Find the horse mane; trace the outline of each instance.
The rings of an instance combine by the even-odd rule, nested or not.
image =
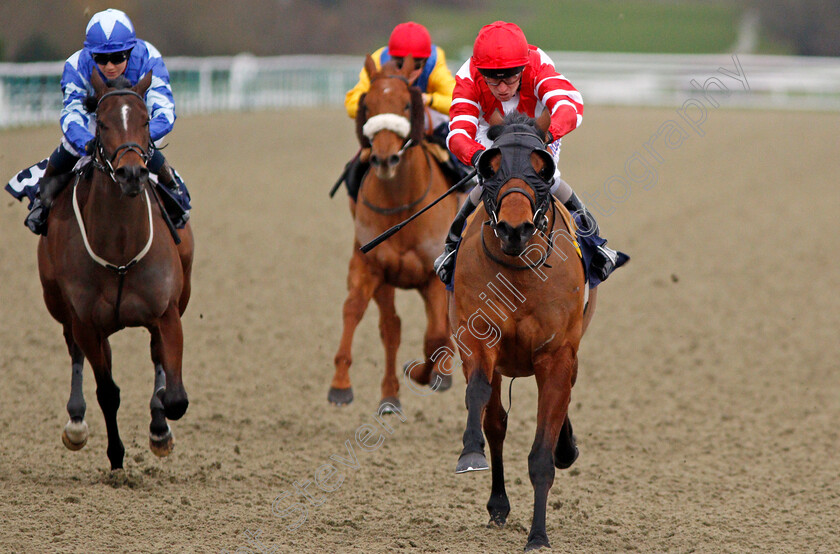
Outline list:
[[[494,125],[490,127],[487,133],[488,139],[494,141],[503,134],[510,132],[528,132],[532,133],[543,141],[546,139],[545,133],[536,126],[536,119],[530,117],[524,114],[517,112],[511,112],[506,115],[503,124]]]
[[[132,85],[128,78],[123,75],[116,76],[116,78],[104,81],[107,87],[119,90],[123,90],[132,88]],[[94,92],[94,94],[88,94],[84,101],[84,107],[87,112],[91,113],[95,113],[98,103],[98,99]]]

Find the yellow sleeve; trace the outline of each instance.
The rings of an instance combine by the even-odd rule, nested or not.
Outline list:
[[[428,84],[427,91],[432,97],[431,108],[448,116],[452,100],[452,95],[455,84],[455,80],[446,63],[445,55],[443,49],[437,46],[437,60],[435,66],[430,75]]]
[[[360,97],[368,91],[370,87],[370,80],[363,66],[359,76],[359,80],[355,86],[345,94],[345,107],[349,117],[355,119],[358,108],[358,104]],[[385,47],[381,47],[371,55],[374,61],[376,68],[380,70],[380,64],[381,54]]]

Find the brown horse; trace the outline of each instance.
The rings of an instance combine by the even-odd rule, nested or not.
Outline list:
[[[542,145],[549,122],[547,116],[536,123],[523,116],[507,116],[506,125],[490,129],[495,145],[483,156],[478,169],[485,181],[485,201],[468,224],[459,248],[450,307],[451,324],[457,335],[467,384],[466,401],[469,414],[456,473],[487,469],[481,425],[489,443],[492,466],[492,491],[487,505],[491,523],[502,527],[511,508],[504,487],[503,448],[508,419],[500,400],[501,377],[536,377],[538,388],[537,429],[529,459],[529,474],[534,490],[534,513],[526,551],[548,545],[545,523],[547,497],[554,478],[554,467],[568,468],[578,456],[568,412],[571,390],[577,375],[577,353],[580,340],[594,312],[594,291],[584,312],[585,278],[574,238],[574,227],[565,208],[550,197],[549,182],[554,172],[554,162]]]
[[[447,197],[440,205],[417,218],[411,226],[365,255],[359,251],[360,246],[423,208],[449,188],[447,179],[427,149],[424,139],[424,108],[420,90],[411,85],[420,74],[409,57],[400,68],[388,61],[378,72],[371,57],[367,56],[364,68],[370,79],[370,90],[360,99],[357,120],[357,134],[362,146],[369,148],[371,169],[362,181],[356,204],[351,203],[355,225],[354,250],[349,264],[348,293],[343,309],[343,332],[335,361],[335,372],[327,400],[338,405],[350,403],[353,397],[349,373],[353,335],[371,299],[375,299],[380,311],[379,328],[385,351],[385,375],[381,384],[380,410],[393,411],[401,408],[398,398],[399,382],[396,373],[396,358],[401,336],[401,323],[394,306],[395,289],[417,289],[423,298],[427,320],[424,345],[425,361],[416,365],[406,364],[405,373],[419,384],[432,384],[435,390],[444,390],[451,385],[451,375],[436,368],[431,356],[439,349],[450,345],[445,288],[434,273],[433,262],[442,249],[444,238],[457,207],[455,198]]]
[[[187,411],[188,399],[181,379],[183,339],[180,317],[189,301],[193,240],[189,224],[178,232],[182,242],[176,247],[154,195],[145,163],[150,156],[149,114],[143,97],[151,82],[151,72],[132,88],[110,88],[94,70],[91,79],[96,98],[96,138],[92,163],[55,200],[48,218],[48,235],[41,238],[38,247],[39,270],[46,304],[51,315],[62,325],[72,364],[71,394],[67,407],[70,418],[61,437],[67,449],[81,450],[88,438],[82,382],[84,358],[92,365],[97,386],[97,398],[105,419],[108,439],[107,454],[113,470],[123,466],[124,448],[119,435],[116,416],[120,403],[120,392],[112,377],[109,336],[126,327],[146,327],[151,335],[151,355],[155,370],[151,407],[150,446],[155,455],[166,456],[173,448],[173,437],[166,419],[177,420]]]

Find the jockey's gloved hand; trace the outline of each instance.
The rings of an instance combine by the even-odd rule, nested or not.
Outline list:
[[[95,145],[96,139],[94,138],[87,142],[84,149],[86,155],[93,155],[95,150]]]

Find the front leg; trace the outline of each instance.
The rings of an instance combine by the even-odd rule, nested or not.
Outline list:
[[[64,334],[71,360],[71,391],[67,406],[67,410],[70,419],[65,426],[62,435],[63,444],[70,450],[75,451],[79,450],[86,445],[88,438],[88,425],[85,420],[86,406],[83,390],[84,355],[79,347],[72,338],[72,329],[66,324]]]
[[[157,326],[150,327],[152,360],[157,370],[158,366],[162,366],[165,376],[163,383],[165,387],[161,399],[166,419],[172,420],[180,419],[186,411],[189,403],[182,379],[183,337],[179,306],[172,302],[159,320]],[[161,394],[156,387],[155,394]],[[158,378],[156,374],[156,383]]]
[[[352,363],[352,343],[355,330],[360,322],[375,291],[381,283],[381,279],[373,275],[370,270],[367,262],[359,251],[359,245],[356,241],[354,252],[350,261],[348,273],[348,294],[343,307],[343,329],[340,344],[334,359],[335,371],[328,394],[328,401],[335,405],[349,404],[354,399],[349,375],[349,369]]]
[[[468,410],[467,424],[463,437],[463,448],[456,467],[456,473],[462,473],[489,469],[484,452],[484,439],[481,427],[482,415],[491,395],[491,386],[484,371],[479,366],[470,371],[466,394],[466,402]]]
[[[510,511],[510,504],[506,493],[504,481],[503,446],[506,435],[507,421],[507,415],[501,404],[501,375],[494,372],[492,386],[492,393],[484,418],[484,431],[489,444],[492,467],[492,488],[490,497],[487,504],[487,509],[490,515],[489,526],[495,525],[502,528]]]

